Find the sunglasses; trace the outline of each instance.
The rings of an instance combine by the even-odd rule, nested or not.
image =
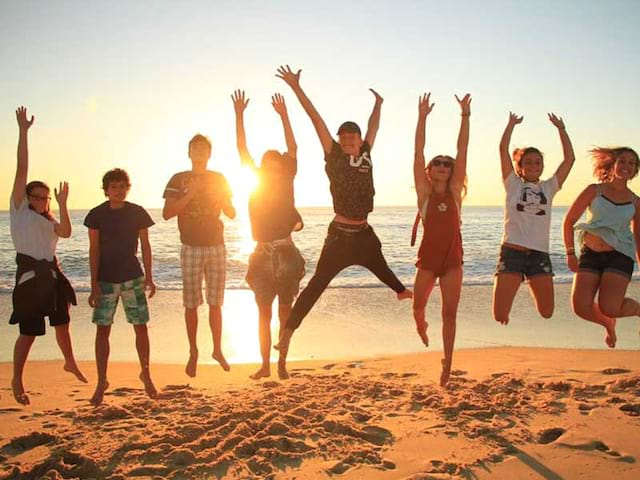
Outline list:
[[[50,198],[52,197],[48,196],[30,195],[28,196],[34,199],[42,201],[47,201],[52,199]]]
[[[453,164],[453,162],[449,160],[434,160],[431,162],[432,166],[438,167],[442,166],[446,168],[452,168]]]

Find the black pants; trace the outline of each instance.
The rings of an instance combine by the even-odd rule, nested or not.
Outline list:
[[[286,328],[293,330],[297,328],[335,276],[344,268],[354,265],[360,265],[371,271],[378,278],[397,293],[407,290],[404,286],[390,269],[382,254],[380,241],[370,225],[354,226],[332,222],[329,226],[328,233],[314,274],[306,287],[301,293],[296,302],[287,321]]]

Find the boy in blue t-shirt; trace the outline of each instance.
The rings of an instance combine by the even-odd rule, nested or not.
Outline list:
[[[109,353],[109,336],[118,300],[122,299],[127,321],[133,325],[136,336],[136,346],[141,367],[140,377],[149,398],[157,398],[157,392],[150,376],[149,363],[149,341],[147,327],[149,314],[145,290],[149,289],[149,297],[154,296],[156,288],[152,276],[152,254],[147,229],[155,223],[143,207],[125,201],[131,185],[127,172],[121,169],[112,169],[103,176],[103,191],[109,200],[90,210],[83,224],[89,228],[90,251],[91,292],[88,303],[94,308],[92,320],[97,326],[95,345],[98,383],[91,401],[93,405],[101,404],[108,385],[107,368]],[[144,274],[137,257],[138,238],[140,240],[144,269]]]

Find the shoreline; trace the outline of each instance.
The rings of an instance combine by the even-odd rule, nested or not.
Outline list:
[[[393,292],[387,289],[345,289],[335,288],[325,292],[293,337],[289,356],[290,360],[373,358],[386,355],[423,352],[425,348],[416,333],[410,302],[396,300]],[[509,325],[503,327],[491,318],[492,286],[467,286],[462,297],[457,320],[456,351],[486,347],[537,347],[605,350],[604,329],[579,318],[569,308],[571,285],[555,285],[556,308],[552,319],[543,319],[538,315],[527,288],[521,288],[515,300]],[[149,302],[151,318],[149,325],[152,364],[181,364],[187,361],[188,347],[183,316],[181,291],[160,291]],[[258,314],[252,292],[248,290],[227,290],[223,311],[223,351],[229,362],[236,364],[254,363],[260,361],[258,337]],[[77,306],[71,309],[71,331],[74,350],[78,360],[94,360],[95,327],[91,322],[91,309],[87,303],[88,294],[79,292]],[[117,310],[111,333],[111,361],[137,361],[133,332],[120,306]],[[430,351],[442,351],[440,296],[437,286],[427,308],[427,319],[429,323]],[[617,333],[617,350],[635,350],[640,346],[637,317],[618,320]],[[59,359],[60,355],[52,329],[47,324],[47,334],[35,340],[29,359],[34,360]],[[207,310],[204,304],[199,310],[198,342],[201,362],[206,363],[211,353],[211,334],[206,320]],[[0,362],[10,361],[18,329],[6,320],[0,324]],[[11,297],[0,295],[0,318],[8,319],[11,312]],[[640,283],[634,281],[629,288],[629,296],[640,298]],[[272,338],[278,338],[277,308],[273,308]],[[272,351],[271,359],[275,359],[278,352]]]

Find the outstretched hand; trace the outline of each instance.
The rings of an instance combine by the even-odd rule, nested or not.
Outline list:
[[[376,104],[382,104],[384,100],[378,92],[371,88],[369,88],[369,91],[374,95]]]
[[[34,122],[34,116],[32,115],[30,121],[27,117],[27,110],[25,106],[20,106],[16,111],[16,116],[19,127],[22,130],[28,130]]]
[[[461,100],[457,95],[454,95],[461,109],[461,114],[464,116],[469,116],[470,114],[470,105],[472,100],[471,96],[469,93],[465,94]]]
[[[299,69],[295,74],[291,69],[289,65],[284,66],[280,66],[277,70],[276,77],[280,78],[286,82],[291,88],[295,88],[299,87],[299,85],[301,70]]]
[[[426,93],[419,97],[419,115],[426,117],[432,110],[436,103],[430,103],[430,93]]]
[[[234,93],[230,96],[233,102],[235,113],[238,115],[242,114],[246,108],[249,102],[248,98],[245,99],[245,92],[239,89],[234,91]]]
[[[562,118],[557,116],[553,113],[548,113],[548,117],[552,124],[557,128],[561,130],[565,129],[565,126]]]
[[[69,191],[69,187],[68,182],[64,181],[59,183],[59,187],[54,189],[54,195],[57,202],[59,206],[66,205],[68,197]]]
[[[284,98],[281,94],[277,93],[271,97],[273,107],[276,112],[277,113],[282,116],[287,114],[287,109]]]
[[[512,126],[522,123],[523,119],[523,116],[519,116],[516,114],[510,111],[509,113],[509,117],[508,124]]]

